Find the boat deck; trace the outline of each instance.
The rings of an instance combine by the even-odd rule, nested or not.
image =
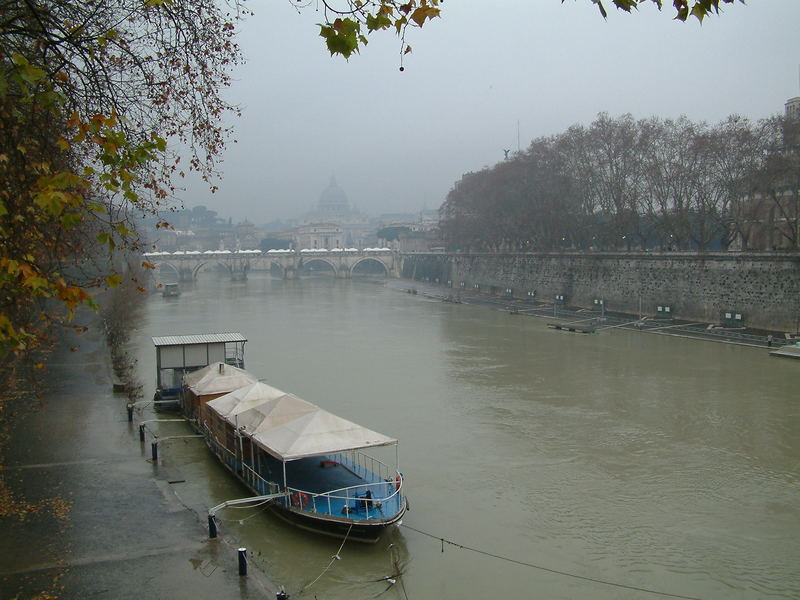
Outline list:
[[[394,481],[387,481],[343,456],[325,457],[299,460],[287,465],[287,480],[289,487],[300,492],[291,495],[292,506],[314,513],[352,519],[387,519],[398,513],[402,508],[400,495],[395,493],[397,488]]]
[[[398,493],[395,480],[386,480],[344,455],[307,458],[290,462],[286,464],[287,483],[291,493],[288,499],[278,500],[284,506],[319,515],[326,515],[351,520],[389,520],[403,509],[402,495]],[[271,457],[259,469],[259,476],[268,481],[280,481],[282,477],[282,463]],[[258,492],[265,494],[273,491],[263,480],[254,482]]]

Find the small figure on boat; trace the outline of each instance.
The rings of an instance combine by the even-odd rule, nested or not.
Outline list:
[[[364,509],[372,507],[373,503],[371,490],[367,490],[365,495],[363,496],[361,501],[362,507]]]

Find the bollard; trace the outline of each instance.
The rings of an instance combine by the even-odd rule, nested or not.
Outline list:
[[[157,462],[158,460],[158,452],[157,441],[153,441],[151,445],[152,458],[153,462]]]
[[[217,537],[217,529],[214,516],[210,514],[208,516],[209,536],[212,540]]]
[[[140,424],[139,429],[139,436],[140,442],[144,442],[145,440],[145,424]]]
[[[247,576],[247,571],[246,548],[239,548],[238,551],[239,573],[240,576]]]
[[[133,420],[133,406],[131,403],[127,403],[127,408],[128,422],[132,422]]]

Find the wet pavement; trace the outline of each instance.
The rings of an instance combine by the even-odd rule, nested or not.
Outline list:
[[[62,521],[51,514],[37,514],[24,520],[3,518],[0,540],[0,598],[175,598],[184,597],[224,599],[275,598],[275,586],[251,564],[246,577],[239,576],[237,541],[223,537],[209,540],[206,519],[180,501],[181,473],[152,464],[149,445],[140,444],[135,425],[127,422],[125,394],[113,394],[110,361],[98,329],[68,341],[54,353],[42,378],[47,388],[44,405],[14,422],[10,446],[4,458],[5,476],[13,492],[32,503],[60,498],[69,506],[68,517]],[[79,343],[78,351],[70,353],[69,346]]]

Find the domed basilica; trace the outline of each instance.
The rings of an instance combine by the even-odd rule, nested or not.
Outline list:
[[[370,234],[370,227],[367,217],[356,209],[351,207],[346,194],[332,177],[328,186],[322,191],[316,208],[303,215],[300,219],[300,226],[294,231],[300,247],[314,248],[319,247],[333,248],[348,246],[362,246]]]

